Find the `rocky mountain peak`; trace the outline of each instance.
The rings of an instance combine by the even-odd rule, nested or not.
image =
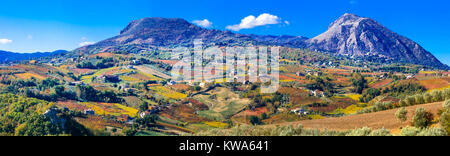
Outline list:
[[[447,66],[443,64],[427,51],[415,42],[388,29],[374,20],[369,18],[362,17],[352,14],[346,13],[330,25],[327,31],[313,38],[306,41],[309,48],[314,50],[325,51],[344,55],[359,56],[371,55],[398,60],[400,62],[418,64],[436,67],[442,67],[446,68]]]
[[[368,18],[363,18],[359,16],[354,14],[347,13],[343,15],[339,18],[339,19],[332,23],[329,27],[329,29],[333,27],[337,27],[345,25],[353,25],[360,22],[361,21],[365,19],[367,19]]]
[[[152,29],[186,29],[193,26],[192,24],[183,19],[177,18],[169,18],[154,17],[150,18],[144,18],[130,22],[128,26],[119,33],[120,35],[131,34]]]
[[[131,47],[134,52],[151,49],[153,47],[192,46],[195,39],[202,39],[204,44],[211,45],[231,46],[252,44],[255,45],[273,45],[297,48],[308,48],[314,50],[353,56],[367,56],[367,55],[394,60],[398,62],[417,64],[440,68],[449,68],[434,57],[434,56],[412,40],[395,33],[385,27],[373,19],[362,17],[354,14],[346,13],[340,17],[329,26],[327,31],[311,39],[299,36],[289,36],[253,35],[239,34],[228,31],[201,28],[183,19],[177,18],[163,18],[157,17],[149,18],[145,18],[133,21],[116,36],[102,41],[95,44],[80,48],[74,51],[79,52],[95,53],[101,51],[122,51]]]

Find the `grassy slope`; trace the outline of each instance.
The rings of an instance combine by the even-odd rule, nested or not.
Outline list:
[[[316,128],[323,129],[325,128],[329,130],[336,130],[340,131],[364,127],[368,127],[374,129],[384,128],[396,131],[402,127],[412,124],[409,122],[411,120],[415,110],[419,107],[424,107],[427,111],[431,111],[434,115],[440,109],[442,109],[442,102],[433,103],[413,106],[407,107],[408,113],[408,122],[402,123],[397,120],[394,114],[399,109],[395,109],[384,111],[372,113],[349,116],[336,118],[330,118],[315,120],[309,120],[294,122],[283,123],[277,125],[302,124],[305,128],[309,128],[313,129]],[[273,125],[265,125],[268,126],[275,126]]]
[[[244,109],[247,105],[251,103],[252,102],[248,99],[240,99],[239,95],[232,92],[228,89],[224,88],[217,88],[207,93],[210,94],[210,95],[198,95],[194,97],[196,99],[201,102],[207,104],[210,110],[206,111],[200,111],[199,114],[201,116],[216,120],[223,120],[232,116]],[[211,95],[217,95],[216,96],[216,99],[210,99]]]

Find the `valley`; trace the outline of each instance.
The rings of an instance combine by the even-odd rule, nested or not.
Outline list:
[[[360,128],[380,135],[406,135],[407,130],[422,127],[413,135],[447,135],[449,130],[445,122],[448,118],[446,105],[450,96],[450,74],[448,66],[440,62],[430,53],[416,43],[389,30],[373,20],[346,13],[332,24],[326,33],[310,39],[298,36],[275,36],[245,35],[224,31],[198,27],[182,19],[148,18],[132,21],[119,35],[91,45],[87,45],[71,51],[35,58],[11,61],[0,66],[0,135],[11,136],[15,135],[132,136],[224,135],[359,135]],[[227,82],[177,82],[171,78],[172,67],[180,60],[172,59],[171,55],[178,45],[193,50],[194,39],[202,39],[205,44],[203,48],[216,46],[220,49],[237,46],[256,47],[280,47],[279,72],[279,87],[275,93],[261,93],[263,81]],[[425,108],[425,125],[417,124],[415,120],[420,112],[420,108]],[[401,107],[407,110],[406,121],[402,121],[395,115]],[[248,77],[251,73],[236,76]],[[38,121],[46,124],[39,125]]]

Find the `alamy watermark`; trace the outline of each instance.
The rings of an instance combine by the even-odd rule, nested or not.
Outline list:
[[[178,83],[183,82],[192,84],[195,83],[215,83],[228,82],[253,83],[257,82],[261,83],[261,93],[275,93],[279,87],[279,64],[280,54],[279,56],[280,47],[272,47],[256,46],[240,47],[236,46],[232,47],[221,47],[215,46],[204,48],[202,40],[194,40],[194,49],[183,47],[175,48],[172,52],[172,60],[179,60],[173,67],[171,72],[172,80]]]

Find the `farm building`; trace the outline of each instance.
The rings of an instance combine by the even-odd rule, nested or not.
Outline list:
[[[85,84],[81,81],[76,81],[72,82],[69,82],[69,85],[72,86],[80,85],[84,85]]]
[[[310,91],[310,95],[312,96],[319,97],[325,97],[326,95],[326,93],[322,91],[318,90],[313,90],[315,91]]]
[[[140,117],[143,118],[146,116],[154,114],[159,112],[160,110],[160,108],[156,106],[153,106],[149,108],[149,110],[144,111],[139,114]]]
[[[176,81],[172,80],[168,82],[168,84],[169,86],[177,84],[176,83]]]
[[[291,110],[291,114],[292,113],[299,115],[308,115],[309,113],[309,112],[302,108],[296,108],[298,109]]]
[[[119,82],[120,80],[118,75],[103,75],[97,78],[104,82],[113,82],[111,83]]]
[[[86,115],[95,115],[95,111],[90,109],[86,110],[85,110],[82,112]]]

